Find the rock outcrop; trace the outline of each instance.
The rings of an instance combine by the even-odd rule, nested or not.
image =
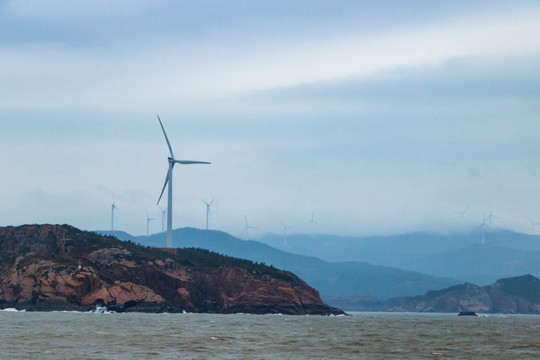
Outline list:
[[[292,273],[244,260],[219,255],[205,250],[195,249],[183,249],[172,251],[165,251],[82,231],[67,225],[27,225],[0,228],[0,308],[13,308],[31,310],[73,310],[88,311],[101,304],[115,311],[169,312],[253,313],[258,314],[276,313],[291,314],[343,314],[341,310],[327,306],[321,301],[318,292]]]

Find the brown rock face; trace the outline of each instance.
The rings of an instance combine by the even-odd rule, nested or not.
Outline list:
[[[82,231],[66,225],[27,225],[25,226],[0,228],[0,308],[14,307],[18,309],[37,310],[91,310],[97,305],[105,305],[110,309],[119,311],[174,312],[256,313],[311,314],[343,314],[341,310],[323,304],[318,293],[293,274],[270,267],[240,260],[233,264],[236,259],[227,258],[201,250],[190,249],[187,258],[183,250],[168,252],[146,248],[127,242]]]

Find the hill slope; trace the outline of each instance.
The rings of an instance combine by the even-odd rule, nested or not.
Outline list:
[[[361,295],[372,296],[382,299],[399,296],[410,296],[424,293],[429,290],[442,288],[460,283],[456,280],[437,277],[390,267],[372,265],[364,262],[352,262],[338,263],[326,262],[314,257],[292,254],[255,241],[247,241],[238,239],[226,233],[218,231],[208,231],[191,228],[174,229],[174,244],[184,247],[199,247],[227,255],[263,263],[293,272],[299,276],[312,286],[318,289],[325,299],[331,295],[344,296]],[[163,246],[165,242],[165,234],[161,233],[147,237],[143,236],[137,237],[137,241],[145,245],[156,246]]]

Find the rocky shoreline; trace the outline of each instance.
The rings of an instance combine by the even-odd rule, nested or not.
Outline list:
[[[11,308],[30,311],[90,311],[99,306],[105,306],[110,310],[118,312],[188,312],[316,315],[341,315],[342,311],[324,304],[321,300],[318,292],[293,274],[264,265],[224,256],[199,249],[181,249],[177,251],[164,251],[82,231],[68,225],[27,225],[0,228],[0,309]]]

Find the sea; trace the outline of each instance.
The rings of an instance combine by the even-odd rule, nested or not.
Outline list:
[[[353,313],[348,316],[306,316],[237,314],[231,315],[186,313],[182,314],[48,312],[22,312],[8,309],[0,312],[0,359],[7,359],[512,359],[540,359],[540,316],[528,315],[493,315],[473,317],[449,314],[387,313]]]

